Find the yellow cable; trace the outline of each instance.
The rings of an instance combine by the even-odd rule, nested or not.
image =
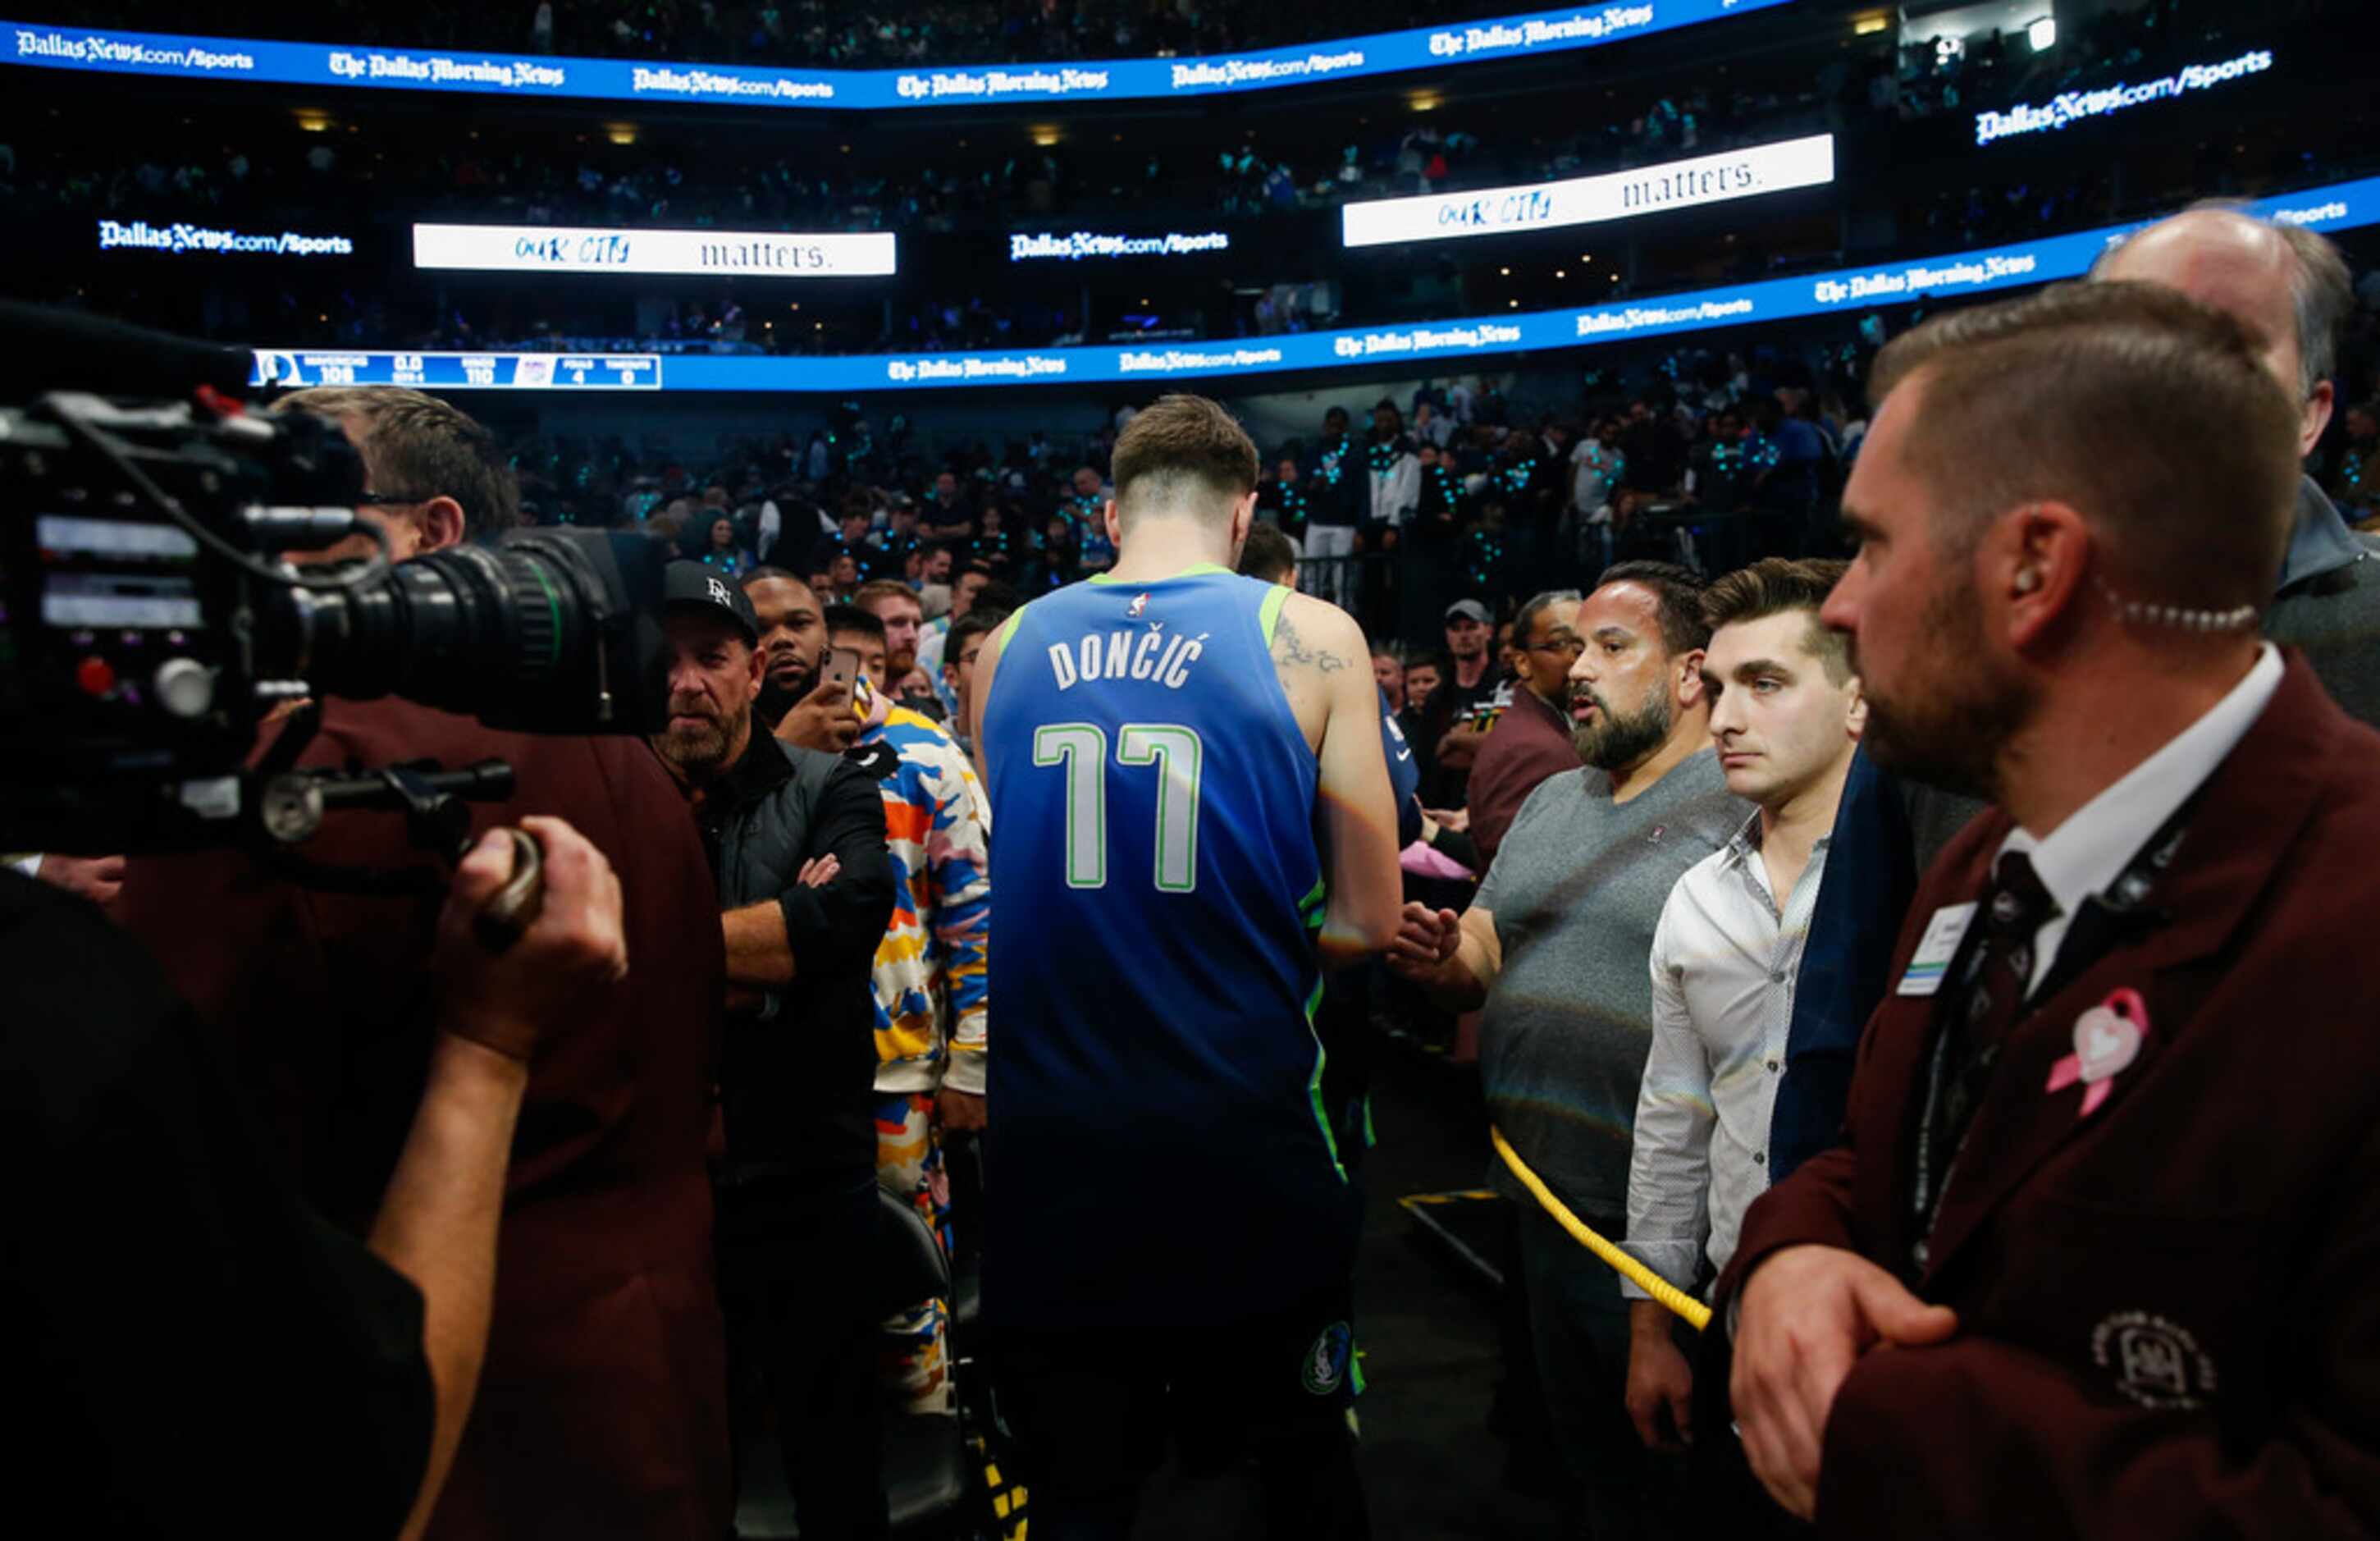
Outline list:
[[[1711,1314],[1708,1306],[1658,1275],[1579,1219],[1520,1159],[1498,1128],[1491,1127],[1491,1140],[1498,1154],[1549,1215],[1576,1241],[1698,1330],[1706,1329]]]

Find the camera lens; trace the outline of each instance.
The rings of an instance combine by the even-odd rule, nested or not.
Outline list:
[[[402,562],[360,588],[285,590],[268,622],[269,651],[326,695],[361,698],[395,694],[434,708],[477,717],[492,726],[547,733],[650,732],[665,717],[666,692],[659,673],[658,622],[665,552],[648,538],[599,532],[539,529],[512,532],[493,545],[464,545]]]

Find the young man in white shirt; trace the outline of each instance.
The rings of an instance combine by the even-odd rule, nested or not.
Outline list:
[[[1636,1112],[1628,1191],[1626,1248],[1659,1275],[1692,1290],[1707,1253],[1714,1279],[1730,1258],[1744,1212],[1768,1185],[1767,1149],[1772,1107],[1784,1062],[1792,996],[1842,789],[1866,714],[1842,636],[1820,625],[1818,612],[1846,564],[1767,558],[1717,580],[1702,601],[1712,634],[1702,669],[1712,736],[1730,790],[1757,807],[1729,844],[1685,872],[1669,896],[1652,943],[1653,1033]],[[1692,1374],[1667,1308],[1623,1282],[1632,1303],[1627,1408],[1641,1438],[1652,1449],[1673,1449],[1691,1438]]]

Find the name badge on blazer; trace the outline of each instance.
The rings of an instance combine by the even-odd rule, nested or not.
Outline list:
[[[1905,997],[1928,997],[1937,992],[1979,905],[1971,902],[1941,907],[1935,912],[1894,993]]]

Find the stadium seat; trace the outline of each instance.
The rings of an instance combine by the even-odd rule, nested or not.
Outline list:
[[[885,1422],[884,1460],[885,1484],[892,1535],[899,1538],[949,1535],[965,1509],[969,1488],[966,1455],[957,1415],[917,1415],[888,1411]],[[879,1287],[887,1315],[927,1297],[949,1297],[953,1288],[948,1260],[931,1228],[907,1202],[880,1189]]]

